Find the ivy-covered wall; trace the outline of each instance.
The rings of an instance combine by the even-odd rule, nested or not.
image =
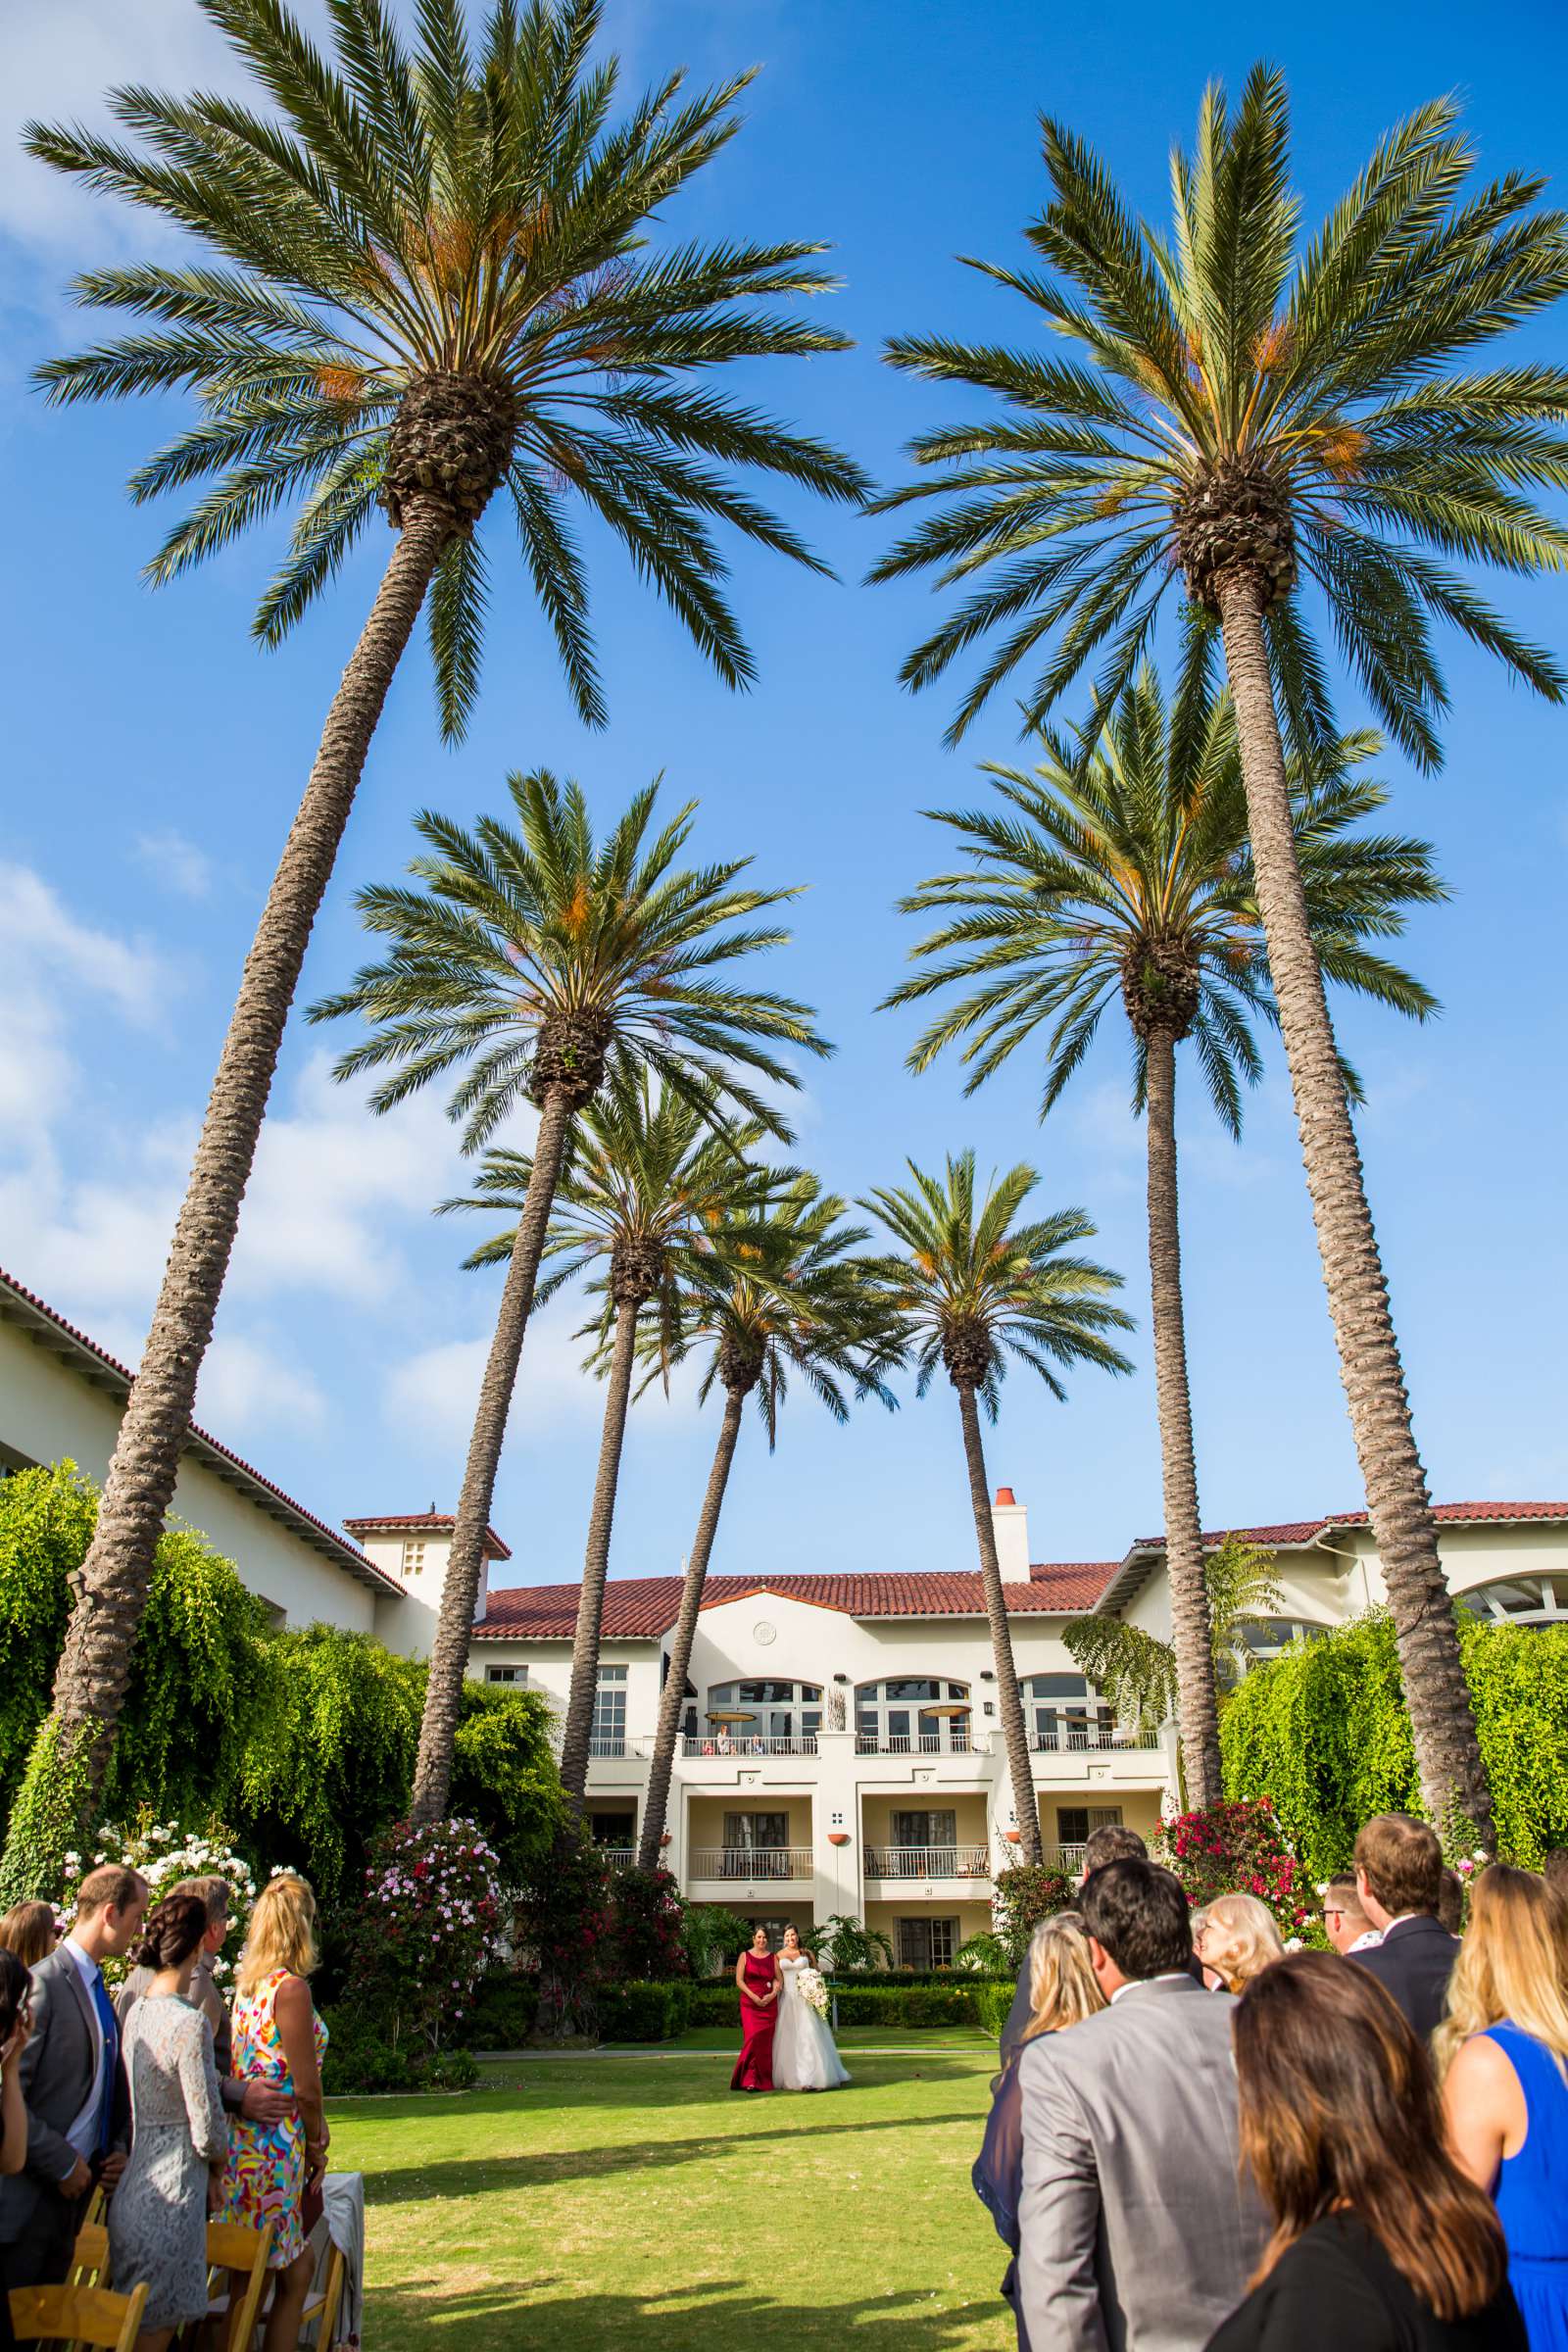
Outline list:
[[[221,1819],[258,1863],[300,1867],[326,1897],[357,1882],[368,1844],[407,1809],[416,1750],[427,1670],[366,1636],[318,1625],[297,1633],[271,1631],[265,1606],[198,1533],[174,1528],[160,1540],[149,1598],[133,1653],[130,1688],[102,1806],[105,1819],[128,1820],[146,1802],[163,1818]],[[48,1695],[71,1606],[69,1580],[84,1559],[96,1518],[96,1493],[69,1462],[0,1480],[0,1826],[8,1818]],[[466,1686],[452,1798],[454,1811],[477,1819],[510,1873],[519,1877],[547,1850],[561,1815],[561,1797],[544,1704],[535,1693]]]
[[[1330,1634],[1296,1643],[1277,1660],[1250,1671],[1222,1708],[1221,1739],[1227,1795],[1269,1798],[1316,1881],[1348,1864],[1358,1826],[1380,1810],[1419,1811],[1418,1783],[1391,1619],[1376,1610]],[[1485,1624],[1460,1613],[1460,1641],[1494,1802],[1500,1850],[1507,1859],[1538,1868],[1551,1846],[1568,1845],[1568,1627]]]

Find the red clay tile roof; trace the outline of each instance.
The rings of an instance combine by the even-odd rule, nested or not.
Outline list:
[[[847,1574],[709,1577],[705,1591],[704,1609],[755,1595],[785,1597],[858,1618],[984,1616],[984,1601],[979,1573],[889,1572]],[[485,1617],[474,1626],[475,1640],[570,1639],[574,1629],[580,1587],[575,1584],[491,1589]],[[659,1639],[675,1622],[683,1580],[670,1577],[610,1580],[606,1588],[602,1636],[607,1639]],[[1078,1563],[1033,1566],[1030,1583],[1004,1587],[1009,1615],[1061,1614],[1090,1609],[1113,1572],[1115,1563]]]
[[[1279,1546],[1305,1545],[1332,1529],[1370,1526],[1370,1514],[1365,1509],[1334,1513],[1308,1521],[1204,1532],[1204,1544],[1219,1544],[1229,1531],[1260,1544]],[[1568,1520],[1568,1501],[1471,1501],[1433,1505],[1433,1517],[1439,1524],[1505,1522],[1520,1520]],[[1163,1548],[1163,1535],[1139,1540],[1132,1548],[1136,1551]]]
[[[420,1530],[450,1532],[455,1528],[455,1516],[431,1510],[421,1514],[405,1514],[345,1518],[342,1524],[352,1532],[366,1534],[416,1532]],[[491,1527],[486,1526],[486,1554],[493,1559],[509,1560],[512,1556],[510,1549]]]
[[[187,1432],[187,1449],[231,1485],[259,1490],[272,1515],[293,1524],[306,1541],[376,1591],[402,1594],[403,1588],[333,1528],[317,1518],[220,1442],[193,1423]],[[135,1382],[133,1373],[0,1267],[0,1319],[13,1318],[36,1331],[39,1326],[70,1341],[73,1352],[91,1358],[96,1366],[114,1376],[110,1384],[127,1396]]]

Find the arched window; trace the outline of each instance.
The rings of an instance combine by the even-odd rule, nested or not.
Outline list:
[[[701,1734],[701,1745],[718,1752],[814,1753],[821,1721],[821,1686],[807,1683],[776,1680],[746,1680],[709,1687],[706,1721]]]
[[[1568,1576],[1533,1575],[1490,1582],[1458,1595],[1459,1604],[1486,1622],[1547,1623],[1568,1617]]]
[[[1037,1752],[1072,1752],[1111,1747],[1116,1741],[1115,1714],[1084,1676],[1068,1673],[1042,1673],[1026,1679],[1021,1686],[1031,1749]]]
[[[968,1684],[932,1677],[900,1677],[858,1686],[856,1692],[857,1753],[966,1753],[972,1746],[970,1696]]]

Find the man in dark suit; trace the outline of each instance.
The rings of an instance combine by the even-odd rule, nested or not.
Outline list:
[[[1417,2034],[1426,2042],[1444,2016],[1448,1983],[1460,1945],[1437,1918],[1444,1867],[1440,1839],[1430,1825],[1407,1816],[1391,1814],[1372,1818],[1361,1830],[1354,1848],[1356,1882],[1362,1907],[1374,1928],[1383,1931],[1380,1944],[1353,1954],[1353,1964],[1368,1970],[1387,1988]]]
[[[129,2116],[118,2027],[101,1972],[101,1961],[126,1953],[139,1932],[149,1896],[145,1882],[133,1871],[107,1864],[90,1873],[78,1891],[75,1922],[67,1937],[31,1971],[31,2032],[21,2058],[21,2079],[28,2131],[25,2169],[0,2181],[0,2239],[9,2286],[63,2283],[69,2269],[76,2233],[92,2188],[100,2181],[112,2190],[126,2161]]]
[[[1086,1841],[1079,1883],[1080,1888],[1093,1872],[1117,1859],[1147,1859],[1148,1850],[1144,1839],[1133,1830],[1109,1823],[1093,1831]],[[999,2063],[1004,2070],[1021,2045],[1032,2013],[1030,1953],[1026,1949],[1017,1979],[1015,1992],[999,2043]]]

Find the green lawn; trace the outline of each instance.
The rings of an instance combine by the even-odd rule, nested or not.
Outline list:
[[[854,2080],[848,2089],[812,2096],[740,2097],[727,2089],[735,2037],[694,2034],[678,2051],[529,2058],[488,2068],[486,2087],[464,2096],[333,2102],[333,2165],[368,2176],[368,2340],[391,2352],[424,2341],[432,2328],[450,2352],[487,2352],[498,2343],[588,2352],[731,2352],[763,2334],[787,2348],[854,2342],[894,2352],[1006,2352],[1015,2338],[996,2289],[1006,2258],[968,2183],[995,2064],[995,2046],[977,2035],[899,2035],[867,2030],[841,2037]]]

